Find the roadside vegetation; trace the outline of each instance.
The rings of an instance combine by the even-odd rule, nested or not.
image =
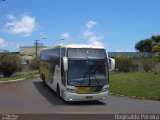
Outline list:
[[[156,74],[148,72],[149,73],[143,72],[135,73],[111,73],[110,76],[110,93],[123,95],[128,96],[136,96],[138,98],[144,98],[151,99],[160,100],[160,73],[158,74]]]
[[[22,64],[22,61],[20,55],[15,54],[11,54],[9,51],[5,50],[1,50],[0,53],[0,81],[6,81],[19,79],[23,78],[25,79],[34,77],[37,74],[39,74],[39,70],[38,72],[39,66],[39,57],[36,57],[36,59],[31,60],[29,64]]]
[[[125,56],[119,55],[115,57],[116,67],[117,71],[122,72],[129,72],[131,70],[132,66],[132,58],[128,56]]]
[[[16,72],[18,72],[22,71],[22,66],[20,57],[17,55],[12,54],[5,50],[4,50],[0,52],[0,72],[4,77],[8,77],[12,75]]]
[[[22,78],[27,79],[35,77],[37,75],[38,77],[39,73],[38,71],[29,71],[27,72],[23,72],[15,74],[9,77],[5,77],[1,76],[0,78],[0,82],[3,81],[9,81],[13,80],[22,79]]]
[[[148,56],[145,56],[145,53],[142,57],[143,64],[145,72],[147,72],[151,70],[153,68],[157,69],[156,68],[157,64],[160,64],[160,35],[152,35],[151,37],[143,40],[141,40],[135,44],[135,49],[140,52],[149,53],[150,55],[151,56],[146,57]],[[154,55],[151,55],[152,53]],[[157,73],[157,71],[154,72]]]
[[[38,55],[35,59],[31,60],[30,64],[29,65],[29,70],[39,70],[39,57]]]
[[[149,38],[142,40],[141,40],[135,44],[135,49],[143,55],[139,56],[139,64],[140,62],[142,69],[140,70],[144,72],[132,72],[132,70],[134,66],[133,58],[131,58],[128,56],[122,56],[120,55],[115,57],[116,65],[116,72],[114,72],[110,73],[110,93],[140,98],[144,98],[151,99],[160,100],[160,73],[158,66],[159,68],[160,61],[160,35],[154,35]]]

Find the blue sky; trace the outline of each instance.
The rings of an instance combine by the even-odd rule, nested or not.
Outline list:
[[[4,1],[0,1],[0,49],[6,49],[10,51],[19,51],[19,46],[32,45],[35,40],[40,40],[39,42],[44,44],[46,46],[50,46],[54,44],[63,43],[72,43],[89,44],[103,46],[105,47],[107,51],[121,51],[125,52],[129,51],[135,51],[134,46],[138,41],[152,36],[160,34],[160,0],[8,0]]]

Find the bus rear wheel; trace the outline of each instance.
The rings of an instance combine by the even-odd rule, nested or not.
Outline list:
[[[45,78],[45,77],[42,73],[42,80],[45,85],[46,85]]]

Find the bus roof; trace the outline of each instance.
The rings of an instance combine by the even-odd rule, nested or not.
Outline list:
[[[42,50],[47,50],[59,47],[70,48],[91,48],[100,49],[104,49],[104,47],[91,45],[79,44],[59,44],[46,48],[45,48]]]

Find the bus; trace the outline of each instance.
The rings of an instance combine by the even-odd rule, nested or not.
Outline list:
[[[44,83],[52,89],[61,97],[66,101],[84,101],[103,100],[107,98],[109,90],[109,67],[111,71],[115,68],[115,63],[114,59],[108,58],[108,57],[104,48],[90,45],[68,44],[59,44],[45,49],[40,52],[40,76]]]

